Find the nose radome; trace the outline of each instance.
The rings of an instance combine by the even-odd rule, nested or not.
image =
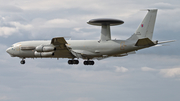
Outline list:
[[[9,47],[6,51],[6,52],[10,54],[10,49]]]
[[[7,53],[13,57],[13,55],[11,51],[12,49],[10,46],[6,51]]]

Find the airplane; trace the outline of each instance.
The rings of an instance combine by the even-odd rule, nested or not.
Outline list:
[[[63,58],[68,58],[68,64],[71,65],[79,64],[79,60],[80,58],[84,60],[83,64],[86,65],[93,65],[95,64],[93,60],[95,59],[100,60],[110,57],[120,57],[127,56],[127,55],[135,53],[135,51],[146,48],[169,42],[173,42],[173,40],[166,41],[160,42],[156,41],[152,41],[152,39],[155,23],[157,13],[158,9],[147,9],[148,12],[143,20],[133,35],[126,40],[113,40],[111,39],[111,35],[110,26],[112,26],[119,25],[124,23],[124,21],[116,19],[104,18],[92,19],[86,22],[91,25],[101,26],[101,35],[100,40],[67,40],[66,41],[64,37],[56,37],[51,39],[53,40],[43,41],[25,41],[16,43],[11,46],[13,47],[9,47],[6,51],[12,57],[18,57],[22,59],[20,62],[21,64],[25,64],[25,59],[28,58],[58,58],[56,59]]]

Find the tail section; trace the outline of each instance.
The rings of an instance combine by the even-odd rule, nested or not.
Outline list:
[[[147,14],[143,20],[134,34],[128,39],[126,40],[136,41],[135,46],[147,47],[154,46],[158,44],[168,43],[170,42],[174,42],[175,40],[164,41],[160,42],[156,41],[152,41],[152,38],[154,29],[155,23],[157,12],[159,10],[155,9],[148,9],[148,13]]]
[[[152,39],[155,23],[157,13],[157,9],[148,9],[148,13],[147,14],[143,20],[134,34],[135,35],[133,35],[128,39],[131,40],[138,39],[149,38],[151,40]]]
[[[146,38],[152,39],[154,28],[156,17],[157,13],[157,9],[152,9],[154,10],[148,10],[148,12],[146,16],[139,26],[135,33],[139,39]]]

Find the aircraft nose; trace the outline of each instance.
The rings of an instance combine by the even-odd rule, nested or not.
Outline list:
[[[12,51],[11,52],[12,48],[10,47],[5,51],[12,56],[13,56]]]
[[[6,51],[6,52],[10,54],[10,49],[9,47]]]

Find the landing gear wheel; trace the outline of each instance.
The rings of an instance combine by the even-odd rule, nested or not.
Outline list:
[[[68,60],[68,64],[71,65],[73,64],[73,61],[72,60]]]
[[[93,65],[94,65],[94,61],[89,61],[90,63],[88,64]]]
[[[84,65],[88,65],[88,61],[84,61]]]
[[[79,61],[77,60],[73,60],[73,64],[79,64]]]
[[[20,62],[21,64],[25,64],[25,60],[21,60]]]

